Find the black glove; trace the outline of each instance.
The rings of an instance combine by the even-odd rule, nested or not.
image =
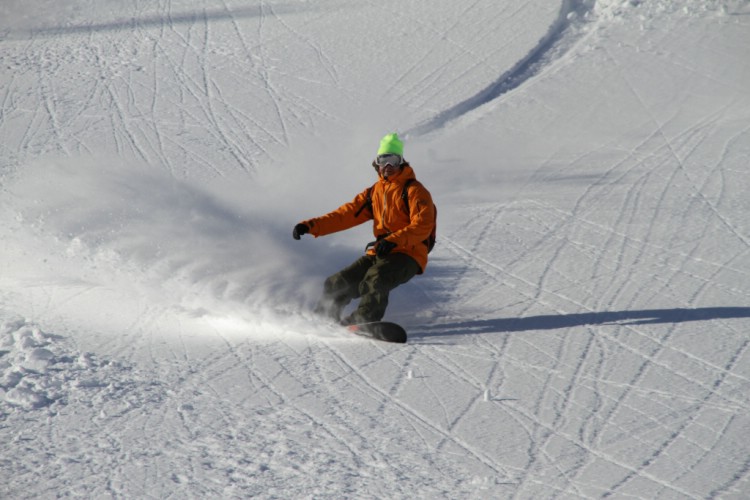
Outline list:
[[[294,227],[293,232],[293,238],[296,240],[300,240],[300,237],[305,234],[309,233],[310,228],[309,227],[309,226],[303,223],[299,223]]]
[[[392,242],[385,239],[382,239],[376,243],[375,248],[375,252],[378,257],[383,257],[389,254],[395,247],[396,249],[397,244]]]

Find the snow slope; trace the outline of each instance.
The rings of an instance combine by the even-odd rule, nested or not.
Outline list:
[[[750,230],[747,165],[750,155],[750,3],[740,0],[394,2],[178,0],[159,2],[12,0],[0,5],[0,238],[3,254],[0,286],[0,496],[7,498],[93,497],[266,498],[746,498],[750,493],[750,279]],[[353,260],[368,240],[368,227],[319,239],[291,240],[293,223],[336,207],[374,181],[370,163],[380,136],[395,129],[405,134],[407,157],[441,209],[437,244],[426,273],[394,292],[387,318],[404,324],[411,335],[405,347],[364,341],[310,322],[308,310],[325,276]]]

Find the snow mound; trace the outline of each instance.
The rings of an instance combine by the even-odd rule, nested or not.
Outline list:
[[[74,402],[86,402],[90,406],[124,397],[129,400],[144,398],[137,393],[145,387],[148,394],[153,394],[154,383],[139,384],[138,376],[132,368],[121,363],[99,358],[91,353],[77,351],[65,337],[44,332],[37,326],[23,319],[10,319],[0,324],[0,400],[4,403],[2,413],[17,411],[34,410],[64,405]]]

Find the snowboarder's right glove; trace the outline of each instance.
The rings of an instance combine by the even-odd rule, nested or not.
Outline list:
[[[392,242],[385,239],[382,239],[376,243],[375,248],[375,252],[378,257],[384,257],[390,253],[398,244]]]
[[[294,227],[293,232],[293,238],[296,240],[300,240],[300,237],[305,234],[309,233],[310,228],[309,227],[309,226],[303,223],[299,223]]]

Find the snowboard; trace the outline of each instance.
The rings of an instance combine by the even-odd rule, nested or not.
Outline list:
[[[347,330],[357,335],[381,341],[396,343],[406,343],[407,339],[407,334],[404,328],[396,323],[383,321],[373,322],[346,326]]]

